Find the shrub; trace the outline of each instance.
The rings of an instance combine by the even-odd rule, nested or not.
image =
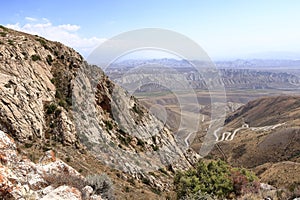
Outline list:
[[[137,145],[143,147],[145,146],[145,142],[143,140],[139,138],[137,138]]]
[[[61,99],[58,104],[58,105],[62,107],[66,110],[68,110],[68,106],[65,100]]]
[[[53,60],[51,55],[47,55],[46,60],[49,65],[52,65]]]
[[[124,189],[126,193],[130,192],[130,188],[127,186],[125,186],[125,189]]]
[[[35,61],[41,60],[40,56],[36,54],[35,54],[31,56],[31,58],[34,62]]]
[[[60,115],[62,112],[62,110],[60,109],[56,109],[54,113],[55,117],[61,116]]]
[[[90,175],[86,177],[86,184],[89,185],[93,188],[94,194],[101,195],[102,198],[110,200],[114,200],[115,198],[113,192],[113,185],[109,177],[105,174],[100,174],[102,175],[96,174],[94,175]]]
[[[50,50],[49,46],[47,46],[46,41],[44,39],[40,38],[36,38],[36,41],[40,42],[40,43],[45,49]]]
[[[8,42],[10,45],[14,45],[14,41],[9,39]]]
[[[141,118],[144,114],[140,107],[136,104],[134,104],[134,107],[133,105],[132,110],[136,113],[137,113]]]
[[[152,145],[153,152],[154,151],[158,151],[159,150],[159,146],[155,145]]]
[[[159,168],[158,170],[164,174],[168,175],[167,171],[163,168]]]
[[[134,178],[129,178],[128,180],[127,178],[127,183],[128,181],[131,185],[135,186],[136,185],[135,180]]]
[[[234,195],[239,196],[249,192],[258,192],[259,186],[256,176],[248,170],[239,168],[233,168],[228,165],[224,162],[219,160],[220,161],[213,161],[206,163],[202,161],[198,162],[195,169],[190,169],[184,172],[179,172],[175,175],[174,182],[176,189],[178,198],[185,198],[188,196],[192,196],[199,192],[202,194],[206,194],[220,198],[225,198]]]
[[[112,130],[113,129],[113,125],[111,121],[104,121],[105,125],[108,130]]]
[[[53,103],[51,103],[51,104],[47,106],[46,111],[47,114],[52,114],[56,111],[57,107],[57,105]]]
[[[44,172],[43,177],[49,184],[55,186],[53,187],[58,187],[62,185],[66,185],[77,188],[78,189],[81,191],[86,185],[86,181],[81,177],[76,175],[73,175],[69,173],[65,173],[63,172],[59,174],[51,174],[45,173]]]
[[[24,144],[25,148],[30,148],[34,145],[31,143],[26,143]]]
[[[142,182],[143,183],[147,185],[150,185],[150,180],[148,178],[144,177],[143,176],[141,180]]]

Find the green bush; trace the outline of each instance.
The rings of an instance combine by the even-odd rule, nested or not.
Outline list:
[[[59,99],[58,105],[62,107],[66,110],[68,110],[68,106],[66,101],[62,99],[60,101]]]
[[[40,56],[36,54],[35,54],[31,56],[31,58],[34,62],[35,61],[41,60]]]
[[[14,41],[9,39],[8,42],[9,44],[13,46],[14,45]]]
[[[46,60],[49,65],[52,65],[53,60],[51,55],[47,55]]]
[[[123,135],[119,135],[117,136],[120,142],[126,146],[128,146],[132,140],[132,136],[128,135],[124,136]]]
[[[113,125],[111,121],[104,121],[105,125],[108,130],[112,130],[113,129]]]
[[[25,148],[30,148],[34,145],[31,143],[26,143],[24,144]]]
[[[242,195],[249,192],[258,192],[259,186],[258,182],[256,182],[257,179],[255,175],[246,169],[232,168],[224,162],[219,160],[217,161],[205,162],[201,161],[197,163],[195,169],[190,169],[184,172],[179,172],[175,175],[174,182],[176,189],[178,199],[185,198],[192,196],[200,192],[202,194],[207,194],[211,196],[215,196],[219,198],[225,198],[233,195],[237,196]]]
[[[145,146],[145,142],[143,140],[139,138],[137,138],[137,145],[143,147]]]
[[[51,104],[47,106],[46,111],[47,114],[52,114],[56,111],[57,107],[57,105],[53,103],[51,103]]]
[[[145,177],[142,177],[141,181],[143,181],[141,182],[147,185],[150,185],[151,183],[149,179]]]

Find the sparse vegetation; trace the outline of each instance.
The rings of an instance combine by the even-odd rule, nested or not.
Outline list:
[[[168,175],[167,171],[163,168],[159,168],[158,170],[163,173],[163,174]]]
[[[159,146],[155,145],[151,145],[153,150],[154,151],[158,151],[159,150]]]
[[[136,104],[135,103],[133,107],[132,108],[132,110],[137,114],[138,114],[139,117],[142,117],[144,114],[140,107]]]
[[[14,41],[9,39],[8,42],[8,44],[14,46]]]
[[[48,114],[52,114],[56,111],[57,107],[58,106],[54,103],[49,104],[46,108],[46,113]]]
[[[144,177],[143,176],[141,180],[142,182],[143,183],[147,185],[150,185],[150,180],[148,178]]]
[[[145,147],[145,143],[142,139],[138,138],[137,139],[137,145],[143,147]]]
[[[48,183],[55,187],[58,187],[62,185],[66,185],[74,187],[82,191],[83,188],[87,185],[85,179],[82,178],[76,175],[73,175],[69,173],[65,173],[53,174],[49,175],[45,173],[43,177]]]
[[[45,49],[50,50],[50,49],[45,40],[41,38],[36,38],[36,41],[40,42],[40,43]],[[38,37],[38,36],[37,35],[37,37]]]
[[[122,135],[118,135],[118,138],[120,142],[126,146],[129,146],[129,144],[132,140],[132,136],[128,135],[124,136]]]
[[[62,107],[67,110],[68,109],[68,105],[66,101],[62,99],[60,99],[58,103],[58,105]]]
[[[113,125],[111,121],[104,121],[105,125],[107,129],[108,130],[112,130],[113,129]]]
[[[31,56],[32,61],[36,61],[41,60],[40,56],[36,54],[35,54]]]
[[[49,65],[52,65],[53,60],[51,55],[47,55],[46,60]]]
[[[191,169],[185,172],[180,172],[176,174],[174,181],[176,188],[178,198],[182,198],[190,195],[194,195],[201,191],[201,194],[207,194],[221,198],[227,198],[235,196],[239,196],[249,192],[258,192],[259,188],[259,184],[255,175],[246,169],[232,168],[224,162],[219,160],[217,161],[211,161],[207,163],[202,161],[198,162],[198,163],[195,169]]]
[[[94,175],[90,175],[86,177],[86,185],[90,185],[93,189],[94,190],[94,194],[101,195],[102,198],[110,200],[114,200],[115,199],[113,191],[113,184],[109,177],[105,174],[100,174],[102,175],[96,174]]]
[[[31,148],[33,144],[31,143],[25,143],[24,146],[26,148]]]

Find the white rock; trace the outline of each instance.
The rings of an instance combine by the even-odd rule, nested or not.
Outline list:
[[[76,188],[64,185],[57,188],[42,198],[40,199],[43,200],[82,200],[80,191]]]

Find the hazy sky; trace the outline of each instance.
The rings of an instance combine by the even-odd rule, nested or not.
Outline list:
[[[300,56],[300,0],[254,0],[250,1],[242,0],[195,0],[191,1],[175,0],[117,0],[96,1],[70,0],[61,1],[55,0],[10,0],[1,2],[0,23],[13,28],[40,35],[52,40],[58,40],[74,48],[86,56],[98,45],[107,39],[123,32],[141,28],[162,28],[171,30],[185,35],[196,42],[214,59],[252,57],[264,55],[275,55],[281,57],[293,55]]]

